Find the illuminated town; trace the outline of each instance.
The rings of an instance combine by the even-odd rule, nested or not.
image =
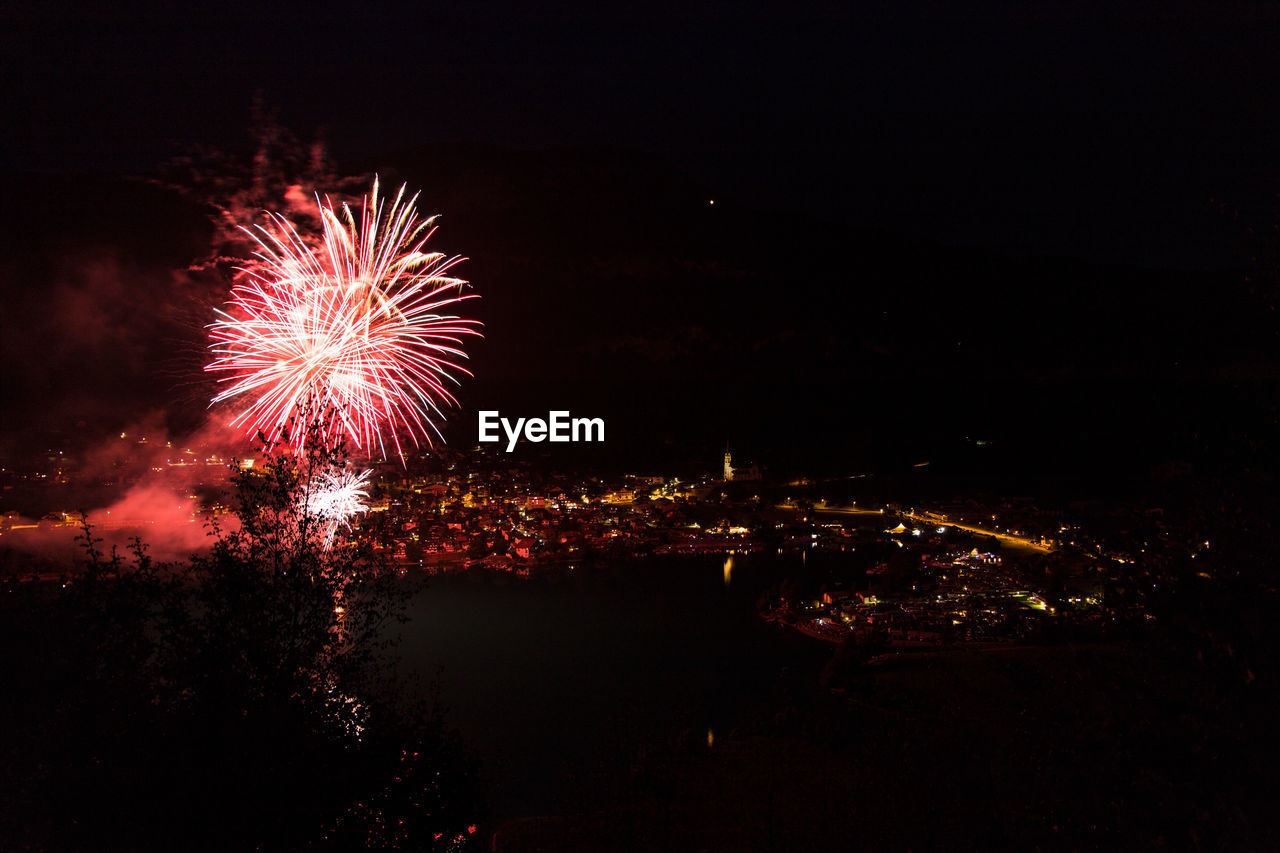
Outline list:
[[[761,600],[760,617],[823,641],[863,643],[889,654],[918,653],[945,647],[996,648],[1065,631],[1077,639],[1103,640],[1155,618],[1143,604],[1153,592],[1178,581],[1172,565],[1211,549],[1209,540],[1180,541],[1162,522],[1162,512],[1148,508],[1130,519],[1142,528],[1121,541],[1090,528],[1090,508],[1039,509],[1028,500],[987,505],[971,500],[926,506],[829,500],[826,494],[855,494],[868,475],[773,482],[761,479],[759,467],[735,468],[727,451],[723,468],[689,480],[655,474],[577,477],[544,469],[495,445],[477,445],[470,450],[445,450],[376,466],[366,515],[355,520],[349,543],[362,541],[387,554],[401,571],[430,575],[475,570],[530,576],[569,571],[601,561],[640,560],[653,555],[724,555],[725,585],[732,582],[733,566],[761,553],[834,561]],[[119,476],[98,477],[92,485],[124,491],[152,474],[186,471],[189,488],[173,507],[193,530],[230,511],[224,493],[227,466],[252,471],[253,458],[232,461],[200,447],[176,449],[167,443],[145,471],[129,460],[149,442],[122,434],[112,445]],[[74,459],[51,449],[45,467],[3,472],[5,489],[81,490],[86,485]],[[82,524],[79,512],[61,508],[33,521],[9,511],[0,530],[10,560],[28,532],[66,531],[68,539]],[[104,513],[93,520],[99,532],[148,535],[157,520]]]

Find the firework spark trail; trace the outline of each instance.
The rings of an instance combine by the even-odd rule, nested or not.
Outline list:
[[[275,442],[282,436],[290,419],[305,412],[336,411],[337,419],[323,439],[349,438],[361,451],[386,453],[384,434],[390,438],[396,454],[404,459],[401,434],[429,444],[443,405],[457,405],[445,383],[457,383],[454,373],[471,374],[456,362],[466,357],[461,337],[478,334],[478,322],[440,311],[477,296],[460,292],[467,282],[448,273],[464,259],[424,250],[435,229],[434,218],[418,221],[415,196],[405,201],[403,185],[389,206],[379,199],[377,180],[363,202],[359,223],[350,208],[317,200],[323,231],[320,249],[313,249],[286,218],[270,213],[270,228],[245,229],[258,245],[257,263],[242,269],[244,278],[232,288],[230,305],[210,327],[214,359],[205,367],[228,386],[214,397],[213,404],[241,398],[246,405],[231,423]]]
[[[333,468],[319,474],[310,482],[301,502],[305,512],[319,519],[322,525],[322,537],[326,545],[331,545],[339,528],[350,529],[350,522],[356,515],[369,512],[365,501],[368,496],[367,489],[372,473],[371,469],[358,472],[348,469]]]

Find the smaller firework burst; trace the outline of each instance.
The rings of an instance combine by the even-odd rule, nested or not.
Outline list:
[[[321,523],[321,536],[327,547],[331,545],[339,529],[349,530],[351,521],[357,515],[368,512],[368,507],[365,502],[368,496],[367,490],[372,470],[357,471],[350,469],[333,467],[315,476],[307,488],[302,501],[304,509],[307,513],[319,519]]]

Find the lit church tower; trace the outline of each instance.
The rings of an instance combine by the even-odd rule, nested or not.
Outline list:
[[[732,455],[727,446],[724,456],[724,481],[733,481]]]

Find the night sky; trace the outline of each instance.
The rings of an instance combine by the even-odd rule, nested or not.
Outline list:
[[[930,3],[531,5],[486,2],[415,7],[229,3],[197,7],[31,2],[11,4],[3,15],[3,105],[10,129],[0,143],[0,157],[11,170],[142,170],[189,144],[243,145],[249,100],[259,90],[301,135],[321,130],[342,157],[368,157],[420,143],[475,139],[519,147],[610,145],[661,153],[727,194],[755,203],[886,223],[941,239],[1034,252],[1179,265],[1203,265],[1219,259],[1191,235],[1211,197],[1247,207],[1274,191],[1280,126],[1275,52],[1280,11],[1271,3]]]
[[[968,410],[953,430],[1040,434],[1051,424],[1066,445],[1090,429],[1081,407],[1124,397],[1142,424],[1127,441],[1182,406],[1178,395],[1248,396],[1232,377],[1275,342],[1264,315],[1276,301],[1243,280],[1259,277],[1243,235],[1272,225],[1280,138],[1277,6],[1263,3],[993,3],[973,12],[948,3],[575,5],[462,4],[450,9],[231,3],[214,6],[18,3],[0,13],[0,89],[9,131],[0,136],[0,166],[10,176],[4,290],[7,314],[60,318],[37,322],[38,340],[10,334],[4,356],[16,367],[7,430],[32,424],[31,415],[113,425],[157,408],[201,408],[197,359],[171,357],[200,345],[198,331],[177,346],[172,315],[153,325],[151,307],[170,304],[164,272],[200,242],[158,214],[170,232],[147,235],[129,219],[146,205],[114,195],[79,197],[76,181],[141,174],[198,145],[249,153],[250,105],[258,95],[304,140],[320,137],[352,171],[380,170],[423,187],[425,206],[444,213],[443,247],[470,255],[488,331],[468,405],[614,407],[620,441],[671,443],[691,405],[712,415],[696,425],[700,455],[736,431],[763,454],[798,441],[795,424],[745,428],[758,412],[788,409],[833,442],[849,424],[848,407],[831,396],[870,388],[884,405],[859,405],[867,444],[935,419],[920,387]],[[68,341],[60,356],[41,349],[48,339]],[[717,221],[700,206],[718,197]],[[618,409],[621,396],[646,405]],[[714,270],[703,280],[679,270]]]

